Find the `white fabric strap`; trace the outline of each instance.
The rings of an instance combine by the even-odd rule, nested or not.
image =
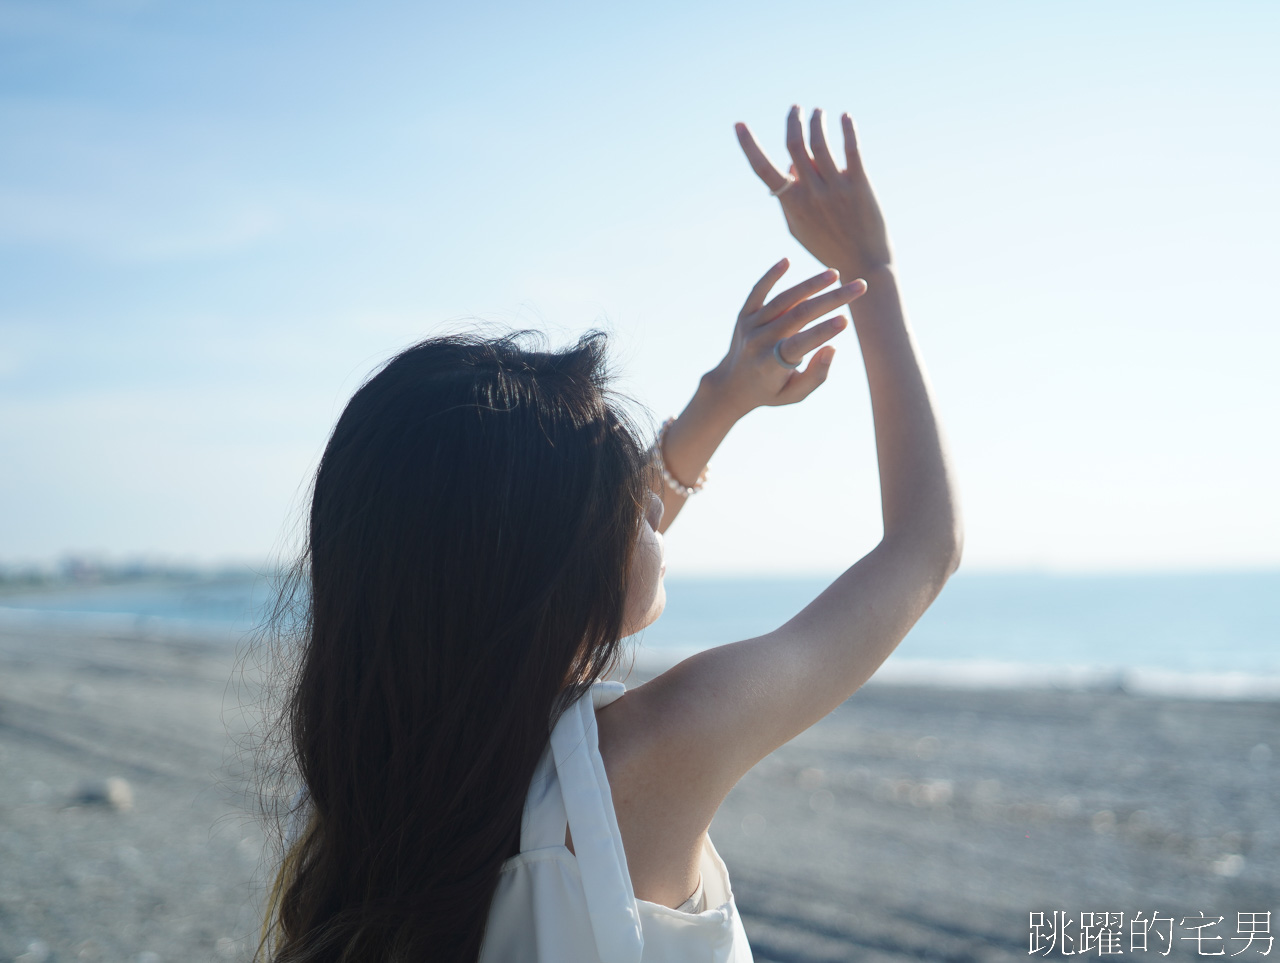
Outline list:
[[[601,963],[640,963],[644,943],[640,920],[598,742],[594,706],[610,703],[626,690],[622,683],[597,683],[589,694],[567,709],[552,731],[551,744],[563,800]]]
[[[564,845],[567,817],[558,781],[555,777],[555,761],[549,745],[536,767],[526,800],[522,818],[520,851],[524,852]]]

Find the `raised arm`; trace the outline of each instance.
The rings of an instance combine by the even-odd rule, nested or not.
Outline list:
[[[805,398],[826,380],[836,350],[831,346],[821,347],[847,327],[847,319],[838,315],[806,328],[810,322],[843,306],[864,293],[867,286],[859,280],[820,294],[838,278],[835,270],[824,271],[770,298],[769,294],[790,266],[784,257],[756,283],[737,318],[725,357],[701,379],[692,399],[664,435],[662,450],[664,464],[678,486],[692,486],[732,427],[754,407],[793,404]],[[664,511],[659,530],[664,533],[688,499],[664,480],[655,467],[650,486],[663,497]],[[795,367],[805,355],[819,348],[802,371]]]
[[[836,708],[876,671],[927,608],[959,563],[962,538],[957,496],[929,384],[899,298],[884,223],[862,167],[851,119],[843,117],[846,168],[838,168],[823,137],[821,113],[815,112],[811,130],[812,155],[806,150],[798,107],[788,117],[787,143],[793,162],[792,183],[770,163],[743,124],[738,136],[755,171],[779,199],[792,234],[821,260],[846,278],[866,278],[869,290],[851,305],[871,393],[881,485],[884,538],[788,623],[764,636],[703,651],[627,695],[628,730],[641,734],[620,751],[616,767],[621,781],[659,799],[671,799],[665,830],[676,840],[703,832],[727,792],[753,764]],[[831,425],[832,443],[839,443],[842,425]]]

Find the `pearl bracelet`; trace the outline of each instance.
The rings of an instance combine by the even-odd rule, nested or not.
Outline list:
[[[704,486],[709,474],[709,463],[702,471],[693,486],[683,486],[667,469],[663,455],[663,445],[666,434],[669,428],[675,421],[675,417],[668,417],[662,425],[652,450],[654,460],[667,486],[674,492],[686,498],[701,491]]]

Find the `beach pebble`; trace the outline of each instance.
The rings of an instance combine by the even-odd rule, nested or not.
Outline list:
[[[810,808],[815,812],[822,813],[831,811],[835,805],[835,798],[833,793],[825,789],[819,789],[811,794],[809,802]]]
[[[815,768],[806,768],[801,770],[798,776],[798,783],[802,789],[811,792],[820,789],[824,786],[826,779],[826,775],[823,769]]]
[[[119,812],[127,812],[133,808],[134,800],[132,788],[125,779],[118,777],[111,777],[103,780],[90,780],[82,782],[77,789],[73,798],[75,803],[87,805],[101,805]]]
[[[1245,858],[1239,854],[1228,854],[1213,862],[1212,866],[1213,872],[1217,875],[1225,877],[1237,877],[1243,871],[1245,864]]]
[[[953,795],[952,783],[948,780],[942,779],[931,779],[913,786],[910,791],[910,801],[913,806],[919,807],[946,807],[950,802]]]
[[[37,939],[29,943],[25,952],[14,959],[14,963],[44,963],[50,958],[50,947],[42,940]]]

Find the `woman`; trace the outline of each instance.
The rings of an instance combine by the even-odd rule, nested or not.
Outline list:
[[[842,117],[845,168],[836,165],[815,110],[806,147],[799,108],[786,121],[791,175],[776,170],[743,124],[736,131],[751,166],[779,200],[792,235],[831,269],[770,298],[788,266],[783,259],[762,277],[742,308],[725,358],[704,377],[688,406],[647,450],[604,390],[602,336],[590,334],[564,353],[532,351],[517,338],[433,338],[402,353],[358,391],[338,422],[317,473],[310,518],[303,646],[283,724],[292,762],[308,793],[294,809],[300,827],[278,874],[261,955],[276,961],[571,961],[750,960],[725,870],[706,832],[729,790],[757,761],[827,715],[868,680],[931,602],[959,563],[961,539],[955,492],[929,389],[899,301],[884,224],[860,162],[851,119]],[[807,324],[850,302],[871,389],[882,494],[884,539],[787,624],[760,637],[704,651],[635,689],[600,681],[618,662],[620,640],[656,619],[664,606],[661,535],[699,484],[711,456],[736,421],[758,406],[799,402],[827,379],[843,317]]]

